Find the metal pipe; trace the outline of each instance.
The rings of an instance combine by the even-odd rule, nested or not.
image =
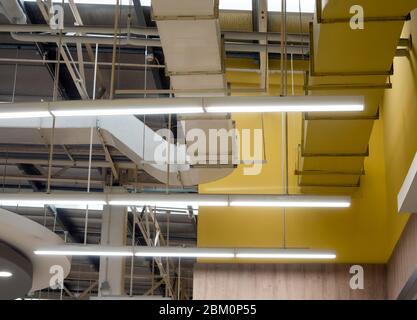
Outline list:
[[[46,177],[35,176],[29,175],[31,176],[25,175],[27,176],[6,176],[6,180],[17,181],[31,181],[48,182],[48,178]],[[50,178],[50,182],[64,183],[81,184],[87,184],[88,182],[89,181],[83,179],[69,178],[52,178],[54,177]],[[90,183],[94,185],[102,185],[105,183],[102,181],[94,180],[90,180]]]
[[[229,31],[225,31],[221,33],[225,39],[234,40],[253,41],[257,41],[266,39],[279,42],[281,41],[281,34],[274,32],[251,32]],[[0,25],[0,32],[9,32],[13,33],[22,32],[36,32],[53,33],[54,31],[47,25]],[[113,35],[113,28],[108,27],[86,26],[64,26],[63,33],[103,34]],[[136,35],[159,37],[159,33],[157,28],[120,28],[120,34],[129,35],[129,34]],[[304,37],[308,37],[308,34],[287,34],[287,41],[289,42],[302,43]]]
[[[120,89],[115,91],[115,95],[140,95],[151,94],[149,95],[156,94],[181,94],[186,95],[191,94],[189,95],[204,94],[222,94],[225,92],[224,89],[198,89],[194,90],[190,89],[183,89],[185,90],[179,89]],[[236,88],[232,89],[228,89],[232,92],[239,92],[261,93],[265,91],[262,89],[254,88]]]
[[[269,41],[273,41],[280,42],[282,37],[281,33],[271,32],[250,32],[228,31],[222,32],[225,39],[234,40],[239,40],[258,41],[268,39]],[[287,41],[291,43],[292,42],[299,43],[303,42],[303,36],[308,37],[308,34],[287,34]]]
[[[113,45],[114,37],[83,36],[76,36],[78,35],[70,36],[66,35],[62,37],[62,44],[71,43],[109,45]],[[55,42],[55,43],[59,41],[59,36],[55,35],[31,34],[13,33],[12,31],[11,35],[14,40],[26,42]],[[118,44],[123,45],[139,46],[162,47],[160,40],[146,39],[129,38],[123,37],[119,37]]]
[[[97,80],[98,60],[98,48],[99,48],[98,44],[96,44],[94,61],[94,71],[93,88],[93,100],[97,99],[96,98],[96,94]]]
[[[272,44],[265,45],[261,44],[236,43],[229,43],[225,43],[225,51],[248,52],[257,52],[266,53],[264,52],[273,53],[282,53],[282,48],[277,44],[274,45]],[[291,54],[297,54],[301,55],[307,47],[304,48],[300,46],[291,46],[286,49]]]
[[[225,51],[248,52],[258,52],[281,53],[279,45],[268,45],[241,43],[225,43]],[[113,45],[114,41],[114,37],[81,36],[70,36],[66,35],[61,38],[62,43],[87,44]],[[25,42],[59,42],[59,36],[55,35],[32,34],[10,33],[14,40]],[[117,37],[118,45],[125,46],[135,46],[162,47],[161,41],[154,39],[141,39],[135,38]],[[299,46],[290,46],[288,52],[294,54],[302,54],[305,49]]]
[[[0,25],[0,32],[9,32],[13,33],[18,32],[46,32],[52,33],[56,32],[47,25],[19,25],[13,24],[11,25]],[[86,26],[65,26],[62,33],[73,33],[96,34],[113,34],[113,28],[108,27]],[[153,36],[159,36],[158,30],[155,28],[120,28],[120,34],[129,34]]]
[[[48,165],[48,159],[38,159],[30,158],[26,159],[16,158],[12,158],[8,159],[4,158],[0,158],[0,165],[5,165],[25,164],[44,165]],[[69,160],[54,160],[53,167],[65,167],[84,168],[88,168],[88,161],[77,161],[73,162]],[[92,168],[108,168],[111,166],[105,161],[92,161]],[[124,163],[117,163],[119,168],[128,169],[133,169],[134,165],[128,162]]]
[[[253,73],[257,73],[257,74],[261,73],[261,70],[253,68],[226,68],[226,71],[233,72],[242,72]],[[282,70],[278,69],[269,69],[268,73],[269,72],[271,74],[280,74]],[[303,70],[293,70],[294,75],[296,74],[300,74],[304,75],[305,71]]]
[[[0,58],[0,63],[5,62],[5,63],[9,62],[13,64],[40,64],[57,63],[64,64],[65,62],[64,61],[40,59],[33,59],[11,58]],[[134,68],[144,68],[146,64],[132,63],[124,63],[116,62],[116,66]],[[97,62],[98,67],[99,66],[110,66],[113,64],[110,62]],[[149,65],[148,63],[147,67],[150,68],[165,68],[165,65],[159,65],[157,64],[153,65]],[[95,66],[95,62],[93,62],[85,61],[84,64],[90,66]],[[78,64],[80,62],[78,61],[74,61],[74,63]]]
[[[120,26],[119,26],[120,4],[120,0],[116,0],[116,3],[114,17],[114,26],[113,41],[112,46],[113,44],[112,57],[111,77],[110,82],[110,99],[113,99],[114,95],[115,81],[115,72],[116,54],[117,44],[119,36],[119,32]],[[128,41],[132,40],[128,36],[127,41]]]
[[[326,90],[333,90],[354,89],[389,89],[393,88],[391,83],[387,83],[385,84],[332,84],[314,85],[310,85],[305,88],[309,91]]]

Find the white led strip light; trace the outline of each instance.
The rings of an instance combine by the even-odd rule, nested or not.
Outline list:
[[[109,100],[69,101],[2,104],[0,110],[0,119],[42,118],[51,116],[60,117],[99,116],[130,115],[173,114],[227,113],[290,112],[359,112],[364,110],[364,97],[310,96],[294,96],[292,97],[237,97],[181,98],[129,99]]]
[[[249,249],[241,248],[194,248],[172,247],[149,247],[145,246],[137,247],[116,247],[93,245],[65,245],[59,246],[41,248],[33,252],[37,255],[62,256],[106,256],[129,257],[135,256],[138,257],[160,257],[183,258],[236,259],[267,259],[302,260],[306,259],[315,260],[327,260],[336,258],[336,253],[331,250],[288,249],[273,249],[253,248]]]
[[[219,10],[225,10],[252,11],[252,0],[219,0]],[[84,4],[107,5],[115,5],[115,0],[73,0],[77,4]],[[301,0],[301,12],[306,13],[313,13],[315,8],[315,0]],[[268,0],[268,11],[273,12],[281,12],[281,1],[273,0]],[[299,5],[298,1],[287,1],[287,12],[299,12]],[[141,0],[141,6],[151,6],[151,0]],[[120,5],[131,5],[131,0],[120,0]],[[36,0],[24,0],[30,2],[36,2]],[[65,4],[69,2],[68,0],[64,0]]]
[[[55,205],[100,206],[104,205],[121,206],[135,206],[178,207],[186,207],[190,206],[197,209],[200,206],[223,207],[233,206],[234,207],[275,207],[298,208],[346,208],[351,206],[351,198],[348,196],[321,196],[299,195],[215,195],[193,194],[158,194],[136,193],[115,194],[71,192],[72,193],[22,193],[0,193],[0,206],[18,206],[35,207],[45,205]]]

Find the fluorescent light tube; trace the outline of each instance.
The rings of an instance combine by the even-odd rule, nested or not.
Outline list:
[[[5,103],[1,105],[0,110],[0,119],[14,119],[35,118],[45,118],[52,117],[51,113],[50,113],[48,108],[48,104],[44,102],[21,102],[17,103]]]
[[[274,195],[231,195],[229,198],[229,205],[233,207],[272,207],[295,208],[346,208],[350,207],[351,203],[350,197],[336,196],[320,196],[298,195],[290,195],[286,196]]]
[[[252,97],[254,98],[242,97],[212,98],[206,100],[205,109],[208,113],[255,113],[262,112],[266,113],[271,112],[359,112],[364,110],[364,101],[363,97],[343,97],[327,96],[323,97],[317,96],[297,96],[293,97]]]
[[[233,10],[252,11],[252,0],[219,0],[219,10]],[[84,4],[107,5],[115,5],[115,0],[73,0],[77,4]],[[301,12],[306,13],[314,13],[315,7],[315,0],[301,0]],[[281,1],[275,0],[268,0],[268,11],[273,12],[281,12]],[[287,1],[287,12],[299,12],[299,5],[298,1],[291,0],[293,1]],[[141,0],[141,6],[147,7],[151,6],[151,0]],[[131,4],[131,0],[120,0],[121,5],[129,6]],[[37,0],[23,0],[29,2],[34,2]],[[64,0],[65,4],[69,2],[68,0]],[[60,3],[60,0],[55,2]]]
[[[33,252],[37,255],[62,256],[106,256],[127,257],[135,255],[137,257],[161,257],[184,258],[235,258],[234,249],[228,248],[193,248],[171,247],[152,247],[142,246],[133,248],[131,247],[115,247],[95,245],[65,245],[39,249]]]
[[[138,252],[134,255],[140,257],[167,257],[188,258],[234,258],[234,254],[232,253],[217,253],[215,252],[211,253],[207,253],[201,252],[203,253],[194,252],[196,253],[181,252],[177,253],[163,252],[149,252],[145,253]]]
[[[209,113],[270,113],[293,112],[351,112],[356,111],[358,112],[363,111],[363,105],[350,104],[342,105],[310,106],[312,105],[296,105],[298,106],[284,105],[268,106],[258,105],[254,104],[249,106],[232,106],[222,105],[210,107],[207,107],[206,110]]]
[[[5,206],[12,206],[37,207],[45,205],[79,206],[89,206],[93,207],[102,206],[107,204],[106,195],[102,193],[88,193],[84,192],[62,193],[56,193],[26,192],[20,192],[18,193],[0,193],[0,205]]]
[[[146,98],[144,99],[128,99],[106,100],[91,100],[78,103],[75,101],[67,101],[53,102],[49,103],[49,107],[52,114],[57,117],[86,116],[102,116],[125,115],[139,115],[162,114],[184,114],[203,113],[202,98]]]
[[[42,255],[63,256],[105,256],[126,257],[133,256],[133,252],[127,252],[119,251],[121,252],[111,251],[82,251],[72,250],[74,251],[68,250],[37,250],[33,252],[37,255]]]
[[[188,258],[234,258],[235,254],[233,249],[219,248],[192,248],[170,247],[136,247],[135,252],[135,256],[140,257],[165,257]]]
[[[115,6],[116,2],[116,0],[74,0],[75,4],[83,4],[104,5],[111,5]],[[151,4],[151,0],[141,0],[141,6],[150,6]],[[128,6],[131,4],[131,0],[120,0],[120,5],[123,5]],[[55,0],[55,4],[61,4],[61,0]],[[25,0],[23,1],[30,2],[35,2],[38,0]],[[64,0],[64,3],[69,3],[69,0]]]
[[[115,247],[95,245],[65,245],[63,246],[58,246],[46,248],[42,248],[34,251],[34,254],[38,255],[59,256],[98,256],[121,257],[129,257],[133,256],[133,252],[132,248],[126,247]]]
[[[36,201],[30,200],[0,200],[0,206],[7,206],[14,207],[12,206],[33,207],[38,207],[46,205],[60,205],[64,208],[66,207],[75,209],[80,208],[84,208],[88,206],[92,208],[102,208],[103,205],[105,205],[105,202],[99,201],[91,201],[85,202],[74,200],[61,200],[59,199],[53,200],[44,199]]]
[[[13,274],[11,272],[7,271],[0,271],[0,278],[7,278],[12,277]]]
[[[64,256],[105,256],[128,257],[134,256],[139,257],[196,258],[225,259],[229,258],[246,259],[314,259],[320,260],[336,258],[336,253],[332,251],[300,249],[274,249],[254,248],[250,249],[234,248],[207,248],[159,247],[138,246],[134,248],[126,246],[122,247],[115,247],[95,245],[63,245],[36,250],[33,252],[37,255]]]
[[[335,259],[337,254],[333,251],[320,251],[304,249],[253,249],[237,249],[236,254],[236,258],[247,259],[301,259],[299,260],[308,259]]]
[[[29,111],[11,112],[2,112],[0,107],[0,119],[15,119],[34,118],[40,118],[51,117],[51,114],[47,111],[33,111],[27,110]]]
[[[68,206],[84,207],[99,208],[104,205],[123,206],[150,206],[180,208],[207,206],[212,207],[225,207],[229,206],[238,207],[281,207],[304,208],[348,208],[351,204],[351,198],[348,196],[321,196],[299,195],[232,195],[176,194],[159,194],[137,193],[116,194],[76,192],[66,193],[38,193],[34,192],[28,193],[22,192],[20,193],[0,193],[0,205],[5,206],[14,206],[37,207],[45,205]]]
[[[348,96],[349,97],[327,96],[295,96],[291,97],[219,97],[197,98],[157,98],[135,99],[101,100],[75,101],[42,102],[36,103],[5,103],[0,109],[0,119],[48,117],[52,115],[59,117],[88,116],[140,115],[161,114],[190,114],[248,112],[256,113],[266,112],[359,112],[364,110],[364,97]]]
[[[235,207],[271,207],[294,208],[345,208],[350,207],[350,202],[311,202],[289,201],[274,201],[262,202],[240,201],[234,201],[230,202],[230,206]]]
[[[118,206],[151,206],[170,208],[186,208],[190,206],[194,208],[197,208],[201,206],[214,207],[223,207],[228,205],[227,200],[226,202],[218,201],[200,201],[202,202],[196,201],[188,202],[180,201],[176,202],[170,201],[153,201],[151,200],[147,201],[143,200],[143,201],[126,200],[124,201],[109,201],[109,205]]]
[[[55,110],[51,110],[52,114],[57,117],[87,116],[101,116],[124,115],[147,115],[170,114],[187,114],[202,113],[203,111],[202,107],[151,107],[147,108],[117,108],[89,109]]]
[[[227,195],[212,195],[190,194],[148,194],[133,193],[129,194],[108,194],[108,201],[109,205],[120,206],[146,206],[169,207],[186,207],[191,206],[196,209],[200,206],[221,207],[228,206],[228,199]]]
[[[58,203],[52,204],[58,209],[67,209],[80,210],[84,210],[88,207],[89,210],[94,211],[102,211],[103,209],[103,204],[102,203],[94,205],[91,203],[84,204],[77,201],[76,203],[64,204]],[[43,208],[46,204],[42,201],[37,202],[29,201],[18,201],[15,200],[11,201],[0,201],[0,206],[5,207],[17,207],[38,208]],[[174,214],[176,213],[171,213]]]

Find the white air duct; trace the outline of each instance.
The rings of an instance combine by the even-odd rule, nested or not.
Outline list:
[[[187,164],[175,164],[173,159],[168,166],[165,158],[158,158],[157,148],[166,150],[170,149],[170,153],[185,159],[185,148],[179,147],[175,144],[170,144],[160,135],[154,131],[133,115],[121,115],[117,116],[88,116],[60,117],[56,118],[53,144],[66,145],[90,145],[90,129],[94,127],[93,144],[98,145],[102,144],[101,136],[107,145],[117,149],[139,167],[144,169],[147,173],[164,183],[168,183],[172,186],[192,186],[216,180],[228,175],[235,169],[231,166],[226,168],[211,167],[194,168]],[[42,145],[51,143],[53,120],[50,118],[15,119],[0,119],[0,143],[27,144],[35,144]],[[77,104],[87,103],[81,101]],[[99,135],[98,128],[100,130],[101,138]]]
[[[4,15],[11,23],[18,24],[26,24],[26,16],[22,9],[17,1],[18,0],[2,0],[0,3],[0,13]]]

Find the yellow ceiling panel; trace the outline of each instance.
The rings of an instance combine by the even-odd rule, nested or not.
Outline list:
[[[413,9],[417,7],[417,0],[393,1],[369,0],[322,0],[322,14],[323,18],[342,18],[351,17],[350,12],[350,8],[355,5],[362,5],[366,17],[382,17],[405,16]]]
[[[366,23],[364,30],[352,30],[348,24],[324,24],[317,26],[320,32],[315,32],[314,62],[315,72],[366,72],[389,71],[391,67],[392,62],[403,25],[403,21],[398,22]],[[382,41],[382,34],[384,41]]]
[[[303,153],[308,154],[365,154],[367,151],[369,137],[371,133],[374,120],[351,120],[347,121],[341,120],[309,120],[304,123],[305,131],[303,145]]]

